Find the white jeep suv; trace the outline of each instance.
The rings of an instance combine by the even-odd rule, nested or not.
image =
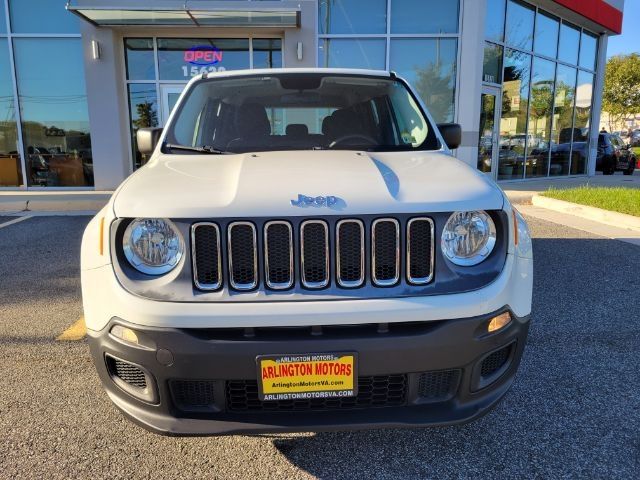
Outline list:
[[[154,432],[176,435],[297,431],[452,424],[477,418],[494,406],[511,386],[525,346],[531,308],[532,282],[532,246],[526,223],[492,180],[450,155],[460,142],[460,126],[452,124],[436,126],[411,86],[393,73],[355,70],[289,69],[227,72],[198,76],[187,85],[164,130],[146,128],[137,132],[138,149],[151,155],[149,162],[123,182],[105,208],[88,224],[82,243],[82,285],[86,323],[93,360],[109,397],[128,417]]]

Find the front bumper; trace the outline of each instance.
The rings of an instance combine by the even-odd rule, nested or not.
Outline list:
[[[249,337],[247,329],[181,329],[138,326],[115,317],[100,331],[89,330],[89,344],[97,370],[110,398],[128,417],[149,430],[168,435],[206,435],[242,433],[289,432],[455,424],[475,419],[490,410],[504,395],[512,383],[524,349],[529,326],[529,316],[518,317],[513,314],[511,324],[492,334],[485,334],[489,320],[498,313],[510,309],[506,306],[496,312],[472,318],[390,324],[388,331],[375,325],[325,328],[268,328],[251,330]],[[376,379],[403,377],[402,397],[385,406],[383,401],[363,407],[333,408],[329,406],[309,409],[292,405],[273,410],[264,409],[252,399],[252,408],[241,410],[234,407],[231,385],[236,384],[248,385],[257,380],[255,356],[269,354],[293,354],[335,352],[353,351],[358,353],[358,376]],[[117,359],[137,365],[147,376],[147,395],[144,400],[129,393],[123,384],[114,382],[113,371],[107,364],[107,359]],[[207,395],[207,407],[186,408],[177,401],[175,387],[177,381],[187,388],[197,388],[196,396]],[[147,348],[134,347],[117,339],[108,332],[116,323],[134,328],[147,343]],[[483,362],[492,352],[508,351],[502,366],[487,376],[481,373]],[[440,396],[429,395],[424,378],[439,378],[442,384],[442,371],[458,372],[447,376],[450,382],[449,389],[440,387]]]

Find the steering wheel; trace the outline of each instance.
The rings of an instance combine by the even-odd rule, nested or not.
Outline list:
[[[364,140],[367,144],[374,145],[378,143],[375,139],[370,136],[362,134],[348,134],[339,137],[333,141],[329,144],[329,148],[332,148],[338,145],[346,142],[350,140]],[[358,145],[356,142],[351,145]]]

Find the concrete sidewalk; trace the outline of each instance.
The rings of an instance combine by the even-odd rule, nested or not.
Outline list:
[[[96,212],[102,208],[109,200],[113,192],[109,191],[6,191],[0,191],[0,212],[10,213],[39,212],[61,212],[84,211]]]

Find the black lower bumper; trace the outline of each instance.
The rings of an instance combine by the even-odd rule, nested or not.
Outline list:
[[[470,421],[488,412],[505,394],[512,383],[522,355],[529,327],[529,317],[517,318],[512,314],[511,324],[496,332],[487,335],[488,321],[506,309],[491,314],[472,318],[419,323],[312,328],[217,329],[201,330],[140,327],[115,317],[102,332],[89,332],[89,343],[96,368],[111,400],[131,419],[149,430],[168,435],[213,435],[218,434],[284,432],[445,425]],[[259,402],[255,388],[257,376],[255,359],[258,355],[321,353],[325,352],[358,352],[358,378],[362,386],[357,398],[339,402]],[[117,339],[109,333],[116,323],[135,329],[144,348],[136,347]]]

